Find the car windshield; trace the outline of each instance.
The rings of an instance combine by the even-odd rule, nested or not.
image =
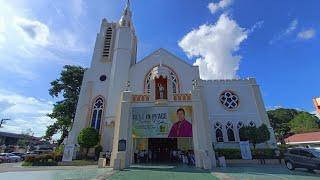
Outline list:
[[[312,153],[314,155],[319,158],[320,158],[320,150],[316,149],[310,149],[310,150]]]

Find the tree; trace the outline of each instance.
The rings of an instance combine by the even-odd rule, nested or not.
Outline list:
[[[316,116],[306,112],[302,112],[289,122],[289,126],[290,126],[292,132],[295,133],[303,133],[316,131],[320,131],[318,122],[319,120]]]
[[[86,151],[86,155],[88,154],[89,148],[91,148],[95,146],[99,143],[99,138],[100,140],[99,134],[97,130],[91,127],[89,127],[81,130],[78,136],[78,144],[79,144],[81,148],[86,148],[87,152]]]
[[[299,111],[292,109],[278,108],[280,109],[271,110],[267,112],[268,116],[270,120],[270,124],[271,126],[274,130],[277,141],[283,144],[285,143],[284,139],[292,134],[290,130],[289,124],[288,124],[293,118],[299,114]]]
[[[55,102],[52,113],[48,114],[49,117],[55,120],[55,122],[47,127],[46,134],[44,137],[45,139],[50,140],[55,133],[61,133],[61,136],[57,144],[61,144],[67,135],[75,116],[76,108],[84,73],[86,69],[82,67],[78,66],[68,65],[64,66],[59,78],[51,82],[51,88],[49,89],[49,93],[52,97],[57,98],[61,101]]]
[[[22,132],[22,138],[21,138],[17,141],[17,145],[18,145],[24,148],[28,151],[29,151],[30,146],[34,144],[32,144],[34,138],[34,136],[33,138],[34,132],[30,129],[28,129],[24,132]]]
[[[315,131],[319,131],[320,129],[315,128],[315,126],[314,122],[319,125],[320,123],[320,119],[315,116],[309,113],[304,111],[300,111],[295,109],[291,109],[279,108],[280,109],[271,110],[267,112],[270,120],[270,123],[273,128],[275,132],[275,136],[278,142],[285,144],[285,143],[284,139],[293,134],[296,133]],[[298,122],[291,122],[298,116],[299,116],[301,122],[302,115],[300,114],[304,114],[302,118],[308,119],[308,121],[303,123],[306,123],[310,125],[303,124],[305,125],[299,127],[299,120],[294,120]],[[312,123],[313,125],[309,124]]]
[[[270,138],[270,133],[268,127],[267,128],[266,124],[262,124],[261,126],[257,128],[258,134],[257,139],[257,143],[262,143],[268,141]]]
[[[241,128],[239,134],[241,141],[245,141],[247,140],[251,143],[252,143],[254,150],[256,146],[256,144],[263,143],[269,140],[270,138],[270,133],[266,125],[264,124],[262,124],[259,128],[255,127],[245,126]]]

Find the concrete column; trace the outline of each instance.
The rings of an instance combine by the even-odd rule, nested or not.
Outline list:
[[[215,155],[212,145],[212,140],[210,130],[211,128],[205,103],[204,103],[202,95],[202,87],[198,85],[195,85],[192,91],[192,96],[193,118],[193,137],[194,149],[196,161],[196,167],[206,169],[211,169],[216,166]]]
[[[222,125],[222,130],[221,128],[223,135],[223,141],[225,142],[229,142],[228,139],[226,125],[227,124],[221,123]]]
[[[87,77],[86,72],[84,78],[84,83],[82,83],[81,89],[78,102],[77,105],[76,113],[72,127],[72,128],[68,134],[68,136],[66,140],[66,146],[70,147],[72,149],[65,148],[63,156],[63,161],[71,161],[76,158],[77,149],[75,145],[77,144],[77,137],[82,129],[86,127],[88,124],[88,117],[90,117],[90,113],[92,97],[93,82],[91,81],[87,81],[86,78]]]
[[[252,86],[251,84],[253,95],[255,100],[259,115],[261,119],[262,123],[266,124],[269,130],[270,134],[270,140],[268,141],[268,145],[273,146],[271,147],[276,147],[276,141],[273,128],[271,127],[269,118],[268,117],[264,103],[262,97],[261,92],[259,86],[258,84],[257,86],[255,79],[253,78],[251,78]]]
[[[125,91],[121,93],[121,100],[119,106],[118,105],[115,121],[115,126],[113,143],[113,147],[110,165],[115,169],[122,169],[127,168],[129,167],[131,163],[130,159],[132,151],[132,129],[131,106],[131,102],[132,92],[130,91]],[[126,149],[123,151],[119,151],[118,147],[119,145],[119,141],[121,140],[125,140],[126,142]]]
[[[233,127],[235,138],[235,142],[240,142],[239,129],[238,130],[237,125],[234,125]]]

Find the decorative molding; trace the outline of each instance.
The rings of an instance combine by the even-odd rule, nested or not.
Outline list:
[[[150,101],[150,95],[146,94],[142,94],[140,95],[132,95],[132,102],[146,102]]]
[[[173,94],[173,100],[176,101],[191,101],[192,99],[192,94],[188,93],[183,93],[185,94]]]

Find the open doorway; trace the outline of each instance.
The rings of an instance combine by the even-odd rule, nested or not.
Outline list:
[[[176,150],[177,148],[177,138],[149,138],[148,141],[148,150],[151,151],[151,157],[148,158],[153,162],[160,162],[162,163],[167,162],[171,162],[173,161],[172,156],[172,151]]]
[[[134,156],[133,163],[141,163],[145,164],[145,163],[168,164],[183,164],[194,165],[195,162],[193,148],[192,138],[134,138],[133,143],[134,141]]]

